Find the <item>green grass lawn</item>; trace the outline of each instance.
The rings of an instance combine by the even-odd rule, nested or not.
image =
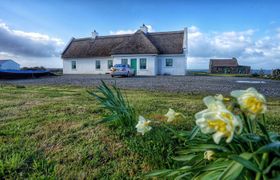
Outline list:
[[[177,164],[170,158],[176,149],[177,140],[173,138],[170,132],[159,126],[143,136],[136,133],[123,136],[122,131],[107,124],[94,125],[93,123],[101,118],[105,111],[99,108],[98,102],[86,92],[85,88],[62,86],[29,86],[25,88],[10,86],[0,86],[0,176],[8,179],[21,178],[43,178],[47,177],[74,178],[131,178],[140,177],[146,173],[156,169],[171,168]],[[162,115],[167,112],[169,107],[185,115],[187,119],[179,119],[170,126],[175,129],[190,130],[194,123],[194,114],[205,108],[202,102],[203,95],[198,95],[140,91],[131,91],[124,91],[127,97],[138,113],[150,119],[165,120]],[[267,113],[269,129],[279,132],[280,126],[280,99],[268,99],[269,114]]]

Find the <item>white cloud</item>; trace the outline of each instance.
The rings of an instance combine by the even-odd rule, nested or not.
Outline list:
[[[120,30],[114,31],[110,31],[110,35],[114,35],[127,34],[131,34],[135,33],[138,29],[128,29],[124,30]],[[152,26],[150,25],[146,25],[147,29],[148,27],[148,32],[154,32],[154,30]]]
[[[54,38],[47,35],[35,32],[27,32],[10,28],[8,25],[3,22],[0,21],[0,53],[4,54],[5,53],[11,54],[15,56],[32,57],[58,57],[60,54],[61,49],[62,49],[65,44],[62,40],[58,38]]]
[[[249,65],[253,68],[280,68],[280,41],[277,39],[280,34],[280,29],[275,35],[262,37],[257,39],[254,37],[256,30],[250,29],[243,31],[218,32],[204,33],[200,31],[198,27],[192,26],[189,29],[189,60],[188,64],[190,68],[208,68],[209,60],[211,58],[225,58],[238,57],[240,64]]]

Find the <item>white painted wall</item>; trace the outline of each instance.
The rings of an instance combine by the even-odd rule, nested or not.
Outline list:
[[[111,57],[101,57],[99,58],[79,58],[63,59],[63,74],[104,74],[109,72],[108,65],[108,60],[113,60],[113,58]],[[96,69],[96,60],[100,60],[101,67],[100,69]],[[72,61],[76,61],[76,69],[72,69]],[[114,65],[114,60],[113,63]]]
[[[2,64],[0,64],[0,69],[3,70],[19,70],[20,69],[20,65],[17,63],[11,60],[7,61],[6,61]]]
[[[184,54],[180,55],[162,55],[158,56],[154,55],[127,55],[97,58],[88,58],[66,59],[63,60],[63,73],[66,74],[104,74],[109,72],[108,65],[108,60],[113,60],[113,65],[117,64],[121,64],[121,59],[128,59],[128,64],[131,65],[130,62],[131,59],[137,59],[137,70],[136,75],[151,76],[168,74],[171,75],[185,75],[186,69],[186,58]],[[146,69],[140,69],[140,58],[147,58],[147,65]],[[173,59],[173,67],[165,67],[165,59],[169,58]],[[96,60],[100,60],[101,64],[101,70],[95,69]],[[76,70],[72,70],[72,61],[76,61]]]
[[[185,75],[186,71],[186,59],[184,55],[179,56],[177,55],[173,55],[167,56],[169,55],[165,55],[163,56],[158,56],[159,70],[160,71],[159,74],[164,75],[164,74],[173,75]],[[173,66],[171,67],[166,66],[166,59],[173,59]]]
[[[114,65],[117,64],[121,64],[121,59],[128,59],[128,64],[131,65],[130,62],[131,59],[137,59],[137,70],[136,75],[150,76],[154,76],[157,75],[157,69],[156,64],[157,56],[155,55],[124,55],[122,56],[114,56]],[[146,58],[147,60],[147,62],[146,69],[140,69],[140,58]]]

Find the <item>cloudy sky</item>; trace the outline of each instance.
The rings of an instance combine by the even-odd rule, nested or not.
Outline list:
[[[181,30],[185,27],[189,27],[189,51],[188,64],[189,68],[196,69],[208,68],[208,63],[210,58],[225,58],[238,57],[240,64],[250,65],[255,69],[267,69],[280,68],[280,1],[274,0],[179,0],[143,0],[139,1],[121,0],[112,1],[106,0],[92,1],[78,0],[50,0],[46,1],[28,0],[16,0],[10,1],[4,0],[0,0],[0,59],[13,59],[19,62],[23,66],[63,67],[60,55],[71,37],[88,37],[95,28],[100,35],[132,33],[139,28],[140,25],[144,23],[148,25],[150,31],[160,31]]]

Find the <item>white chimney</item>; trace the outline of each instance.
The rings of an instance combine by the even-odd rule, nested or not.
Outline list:
[[[95,29],[92,33],[92,38],[95,39],[98,35],[98,34]]]
[[[188,28],[186,28],[188,27],[184,28],[184,32],[183,43],[183,49],[186,55],[188,52]]]
[[[146,27],[144,23],[140,28],[141,31],[146,34],[148,31],[147,25]]]

